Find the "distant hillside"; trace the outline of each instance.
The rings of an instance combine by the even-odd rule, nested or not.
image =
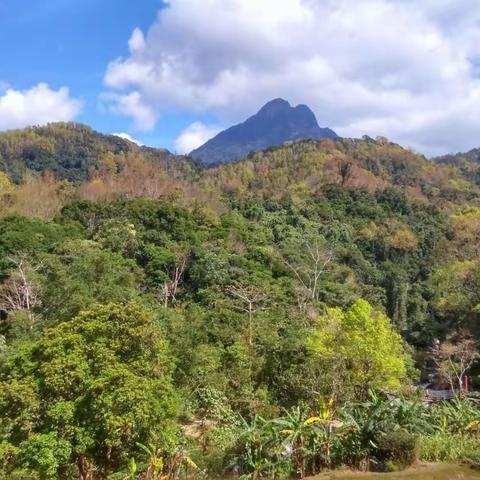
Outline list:
[[[142,147],[116,136],[98,133],[88,126],[74,123],[53,123],[45,126],[8,131],[0,133],[0,171],[6,172],[10,179],[16,183],[20,182],[27,170],[35,172],[51,171],[58,179],[67,180],[75,184],[80,184],[100,173],[119,173],[123,168],[128,157],[139,156],[158,161],[160,166],[174,175],[184,168],[190,168],[190,162],[184,157],[177,157],[171,154],[167,150]]]
[[[303,139],[337,138],[337,134],[328,128],[320,128],[312,111],[305,105],[300,105],[293,107],[286,101],[282,99],[276,99],[269,102],[261,108],[259,112],[248,119],[243,123],[234,126],[220,133],[202,146],[191,152],[192,158],[197,159],[206,164],[214,164],[238,160],[250,153],[262,150],[272,146],[279,146],[288,141]]]
[[[140,146],[112,135],[103,135],[84,125],[69,123],[57,123],[45,126],[0,133],[0,172],[4,171],[13,182],[19,184],[27,182],[24,195],[19,195],[30,210],[32,192],[41,188],[28,173],[52,172],[57,180],[67,180],[77,186],[75,198],[107,201],[123,197],[176,198],[187,204],[193,199],[219,207],[224,197],[257,198],[281,198],[290,196],[304,199],[317,196],[327,184],[335,184],[348,188],[362,188],[372,192],[392,187],[402,190],[409,198],[437,205],[461,204],[480,205],[480,164],[477,151],[443,157],[433,161],[382,138],[347,139],[343,138],[295,141],[250,154],[238,161],[213,167],[199,165],[187,157],[174,155],[166,150]],[[59,196],[55,208],[72,198],[59,186]],[[19,210],[12,206],[11,211]]]
[[[306,197],[318,194],[326,184],[337,184],[350,188],[363,188],[372,192],[390,187],[399,188],[411,198],[436,204],[472,202],[478,202],[479,187],[455,165],[441,164],[435,162],[382,138],[375,140],[366,136],[364,139],[325,139],[318,141],[306,140],[268,149],[251,155],[244,160],[205,170],[203,177],[209,188],[217,188],[228,195],[253,196],[264,198],[277,198],[288,195]]]
[[[466,176],[471,180],[478,185],[480,185],[480,148],[476,148],[464,153],[450,154],[435,158],[434,161],[439,163],[453,166],[457,168]]]

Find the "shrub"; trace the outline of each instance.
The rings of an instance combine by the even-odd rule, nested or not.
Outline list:
[[[440,432],[431,436],[420,436],[418,440],[418,455],[420,460],[431,462],[449,462],[453,463],[466,461],[472,463],[476,463],[479,459],[478,449],[479,441],[477,438],[463,434],[452,434],[444,432]]]
[[[387,462],[396,464],[402,467],[408,467],[415,461],[417,448],[417,437],[414,435],[404,430],[397,430],[392,432],[389,432],[382,436],[378,442],[377,456],[380,461]]]

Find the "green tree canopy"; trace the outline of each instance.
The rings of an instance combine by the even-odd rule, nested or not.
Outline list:
[[[95,467],[105,475],[123,465],[136,450],[136,442],[147,443],[154,435],[165,446],[174,439],[173,419],[176,413],[175,393],[171,381],[173,363],[165,341],[160,334],[151,314],[137,303],[127,303],[93,307],[81,313],[74,321],[61,323],[45,331],[44,336],[38,341],[25,345],[7,358],[0,375],[0,443],[11,458],[16,447],[22,446],[23,456],[11,459],[12,468],[21,465],[44,473],[41,478],[74,478],[65,474],[76,465],[82,479]]]
[[[51,320],[68,320],[75,316],[81,310],[95,303],[120,302],[138,297],[138,289],[141,279],[141,272],[134,261],[124,258],[121,254],[101,249],[96,242],[85,240],[67,242],[59,247],[54,254],[45,257],[43,267],[41,271],[43,278],[42,313]]]
[[[323,365],[323,369],[332,379],[333,393],[344,394],[350,390],[356,395],[361,396],[365,395],[369,389],[384,390],[398,390],[408,376],[411,359],[405,350],[404,343],[400,335],[395,331],[389,318],[380,311],[375,309],[366,300],[357,300],[347,312],[337,308],[328,308],[326,315],[320,318],[311,335],[307,340],[307,346],[312,355]]]

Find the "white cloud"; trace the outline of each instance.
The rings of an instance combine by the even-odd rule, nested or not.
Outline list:
[[[79,113],[82,107],[82,101],[71,97],[68,88],[64,87],[57,90],[50,89],[48,85],[44,83],[40,83],[30,89],[21,91],[7,86],[2,92],[0,89],[0,130],[12,129],[58,121],[69,121],[74,119]]]
[[[130,135],[127,133],[121,132],[119,133],[113,133],[110,135],[116,136],[122,139],[127,140],[139,146],[140,146],[144,145],[139,141],[134,138]]]
[[[114,60],[107,68],[105,79],[114,111],[135,118],[137,128],[152,129],[159,115],[168,111],[209,112],[217,115],[223,123],[240,120],[274,97],[283,97],[294,103],[306,103],[314,109],[321,125],[328,125],[344,136],[382,135],[428,153],[462,150],[479,145],[480,117],[480,10],[476,0],[317,0],[170,0],[146,34],[135,28],[129,42],[130,54],[128,58]]]
[[[178,153],[183,154],[187,154],[203,144],[208,140],[215,136],[221,129],[214,126],[208,126],[200,122],[194,122],[181,132],[181,133],[175,141],[175,148]]]
[[[158,115],[152,107],[145,102],[140,92],[135,91],[127,94],[108,93],[101,96],[101,101],[108,104],[111,112],[123,116],[131,116],[134,120],[136,129],[141,130],[151,130],[155,125]]]
[[[145,48],[145,39],[143,33],[140,28],[135,28],[128,43],[129,47],[129,49],[132,53],[136,52],[139,52]]]

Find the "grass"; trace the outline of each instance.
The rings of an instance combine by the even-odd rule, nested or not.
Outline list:
[[[421,461],[432,462],[455,463],[461,463],[465,462],[480,466],[480,442],[478,438],[462,434],[440,433],[430,436],[420,436],[418,440],[418,457]]]

